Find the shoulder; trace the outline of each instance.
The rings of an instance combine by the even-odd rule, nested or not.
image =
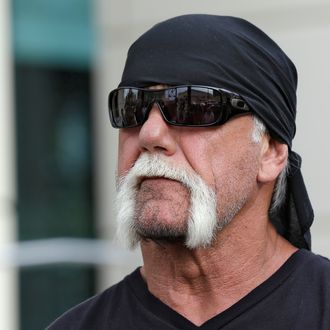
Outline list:
[[[311,290],[315,292],[321,293],[330,297],[330,263],[329,259],[306,250],[301,250],[296,253],[295,259],[296,265],[295,269],[292,274],[291,280],[294,281],[296,287],[299,287],[305,291],[309,291]]]
[[[59,329],[64,330],[90,329],[94,328],[101,329],[105,329],[112,314],[122,313],[120,310],[130,293],[130,282],[135,279],[136,280],[138,270],[135,270],[133,273],[127,276],[121,281],[115,285],[79,304],[69,310],[57,319],[45,329],[50,330],[55,330]]]
[[[303,249],[299,251],[299,256],[298,254],[299,260],[300,260],[303,267],[311,273],[317,272],[319,274],[329,275],[330,271],[330,260],[327,258],[320,255],[314,254],[313,252],[305,250],[303,250]]]

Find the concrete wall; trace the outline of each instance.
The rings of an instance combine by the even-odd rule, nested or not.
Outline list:
[[[120,79],[129,45],[142,33],[156,23],[164,19],[182,14],[193,13],[205,13],[238,16],[251,21],[265,31],[280,45],[296,64],[299,73],[297,133],[294,143],[294,150],[301,154],[303,161],[303,172],[315,212],[315,223],[313,231],[313,241],[314,251],[330,257],[330,219],[330,203],[328,203],[329,194],[327,190],[330,183],[330,171],[327,170],[330,159],[329,137],[327,133],[330,121],[329,103],[327,99],[330,88],[330,22],[329,18],[330,8],[330,0],[279,0],[275,2],[256,0],[233,0],[175,1],[124,0],[118,1],[97,0],[96,12],[99,34],[99,52],[95,64],[96,73],[95,80],[95,99],[98,109],[95,123],[98,136],[96,147],[98,159],[97,171],[98,177],[97,191],[99,227],[103,237],[111,237],[114,230],[114,217],[113,202],[115,180],[117,132],[110,127],[106,111],[106,101],[108,92],[117,86]],[[122,274],[134,268],[135,264],[119,270],[101,273],[101,281],[105,284],[120,279]],[[142,262],[137,258],[137,263]]]

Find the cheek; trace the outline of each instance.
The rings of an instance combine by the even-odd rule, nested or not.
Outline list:
[[[250,136],[252,127],[243,123],[244,124],[241,128],[239,125],[230,131],[230,134],[227,134],[226,130],[219,131],[219,136],[215,136],[215,140],[210,139],[209,148],[208,152],[211,156],[211,166],[213,173],[216,182],[227,181],[231,178],[239,185],[240,180],[244,181],[245,176],[256,180],[259,164],[260,145],[252,142]],[[234,121],[231,125],[235,125]]]
[[[138,143],[138,137],[137,133],[132,131],[126,132],[124,130],[119,133],[118,156],[118,163],[117,170],[118,176],[124,176],[134,164],[140,153]]]
[[[182,151],[185,159],[191,169],[196,173],[201,176],[205,183],[210,187],[214,187],[215,183],[214,172],[213,167],[216,156],[213,149],[210,144],[210,136],[207,134],[191,134],[188,139],[182,139],[181,141]]]
[[[220,205],[231,205],[235,204],[235,201],[241,198],[249,198],[257,188],[258,160],[258,153],[255,147],[243,149],[242,148],[236,149],[237,153],[227,154],[226,158],[215,160],[213,164],[216,194]]]

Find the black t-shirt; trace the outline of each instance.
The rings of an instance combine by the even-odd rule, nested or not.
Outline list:
[[[268,279],[228,309],[209,320],[199,327],[195,325],[163,303],[150,293],[138,269],[117,284],[68,311],[51,325],[47,330],[94,330],[107,329],[124,330],[133,329],[139,330],[154,329],[158,330],[181,329],[217,329],[262,330],[281,329],[300,330],[304,329],[313,330],[330,329],[330,261],[305,250],[299,250],[289,258],[283,266]]]

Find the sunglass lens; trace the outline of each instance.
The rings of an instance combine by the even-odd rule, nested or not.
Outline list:
[[[143,99],[140,90],[127,88],[117,90],[112,97],[111,102],[111,110],[114,123],[117,127],[121,128],[125,128],[137,126],[141,124],[143,119]]]
[[[216,90],[210,88],[194,86],[188,86],[186,87],[178,87],[175,89],[177,93],[171,92],[171,97],[165,97],[166,100],[165,105],[165,115],[169,121],[179,125],[202,126],[211,125],[217,121],[221,115],[222,101],[221,94]]]

